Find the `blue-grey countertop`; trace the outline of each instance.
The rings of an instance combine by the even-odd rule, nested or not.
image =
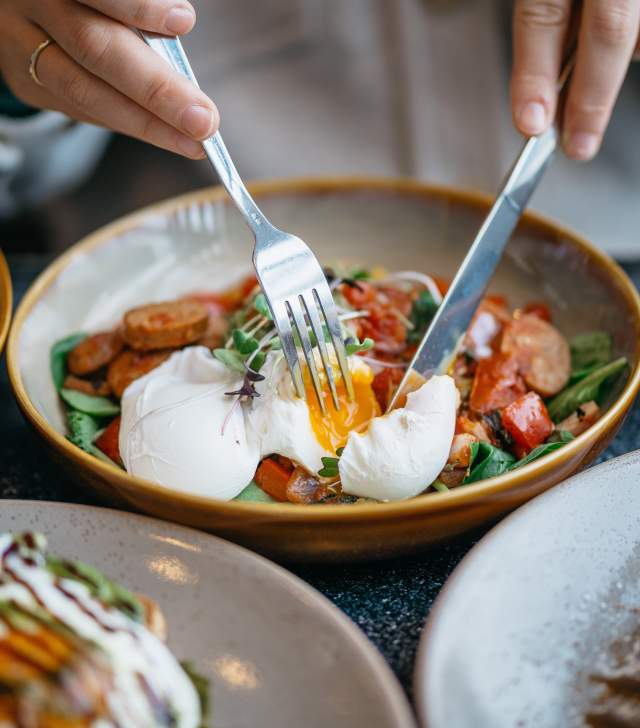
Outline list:
[[[421,629],[431,606],[447,578],[461,559],[483,533],[476,533],[436,547],[419,557],[354,566],[343,565],[293,567],[293,571],[327,596],[351,617],[380,650],[410,695],[414,657]],[[0,498],[44,499],[98,505],[102,504],[84,486],[74,482],[49,459],[43,446],[23,420],[14,402],[3,364],[0,377]],[[10,256],[16,302],[48,261],[45,256]],[[636,449],[640,444],[640,407],[636,404],[619,434],[602,459],[606,459]],[[625,267],[636,284],[640,286],[640,264]]]

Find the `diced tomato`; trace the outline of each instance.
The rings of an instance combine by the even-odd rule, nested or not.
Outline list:
[[[254,479],[258,486],[269,495],[276,500],[283,502],[288,501],[287,492],[287,485],[292,471],[270,458],[266,458],[260,464],[256,472]]]
[[[385,412],[393,394],[401,381],[404,374],[404,370],[400,368],[386,368],[375,375],[372,384],[372,388],[382,411]]]
[[[500,294],[488,294],[483,300],[500,308],[507,309],[507,301],[506,297]]]
[[[437,276],[431,276],[437,287],[442,296],[444,297],[448,291],[450,285],[450,281],[441,277]]]
[[[481,422],[477,420],[473,420],[465,415],[459,415],[456,420],[456,424],[455,431],[456,435],[465,434],[471,435],[483,442],[491,444],[491,439],[485,425]]]
[[[529,392],[510,404],[501,413],[503,427],[514,441],[516,456],[523,457],[536,447],[546,441],[553,431],[554,427],[545,405],[540,396],[534,392]]]
[[[185,298],[199,301],[208,307],[210,313],[231,312],[243,305],[246,299],[257,284],[257,280],[255,276],[251,275],[232,288],[221,292],[206,292],[191,294]]]
[[[552,319],[551,312],[549,308],[545,303],[541,302],[531,302],[522,309],[525,314],[531,314],[547,322],[551,323]]]
[[[493,411],[502,409],[526,393],[526,388],[523,380],[518,371],[518,361],[514,357],[501,353],[495,353],[490,357],[479,361],[473,382],[470,399],[470,407],[473,412],[480,414],[488,414]]]
[[[94,444],[99,449],[113,461],[119,465],[123,464],[121,459],[119,447],[119,436],[121,419],[118,415],[107,427]]]

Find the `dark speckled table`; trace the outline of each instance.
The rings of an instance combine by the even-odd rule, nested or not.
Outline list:
[[[443,584],[461,559],[483,533],[476,533],[451,543],[438,546],[419,558],[357,566],[296,567],[292,570],[322,592],[348,614],[377,646],[398,676],[410,695],[413,664],[419,635],[426,616]],[[101,505],[88,490],[74,482],[49,460],[39,441],[24,422],[13,400],[3,365],[0,378],[0,498],[42,499]],[[45,256],[10,256],[10,261],[17,301],[48,260]],[[636,404],[619,435],[605,454],[603,460],[627,452],[640,446],[640,407]],[[626,267],[636,285],[640,285],[640,264]]]

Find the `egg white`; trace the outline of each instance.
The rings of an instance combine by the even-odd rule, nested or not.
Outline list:
[[[316,439],[306,402],[296,397],[284,358],[280,352],[269,353],[262,370],[265,380],[256,384],[259,397],[240,403],[224,393],[240,389],[242,376],[229,370],[204,347],[189,347],[173,354],[167,362],[130,385],[123,394],[120,450],[126,471],[183,492],[229,500],[237,496],[252,479],[259,463],[266,456],[276,454],[287,457],[313,474],[321,469],[323,456],[333,456]],[[435,479],[446,463],[454,432],[457,392],[451,377],[435,377],[409,396],[406,407],[374,419],[363,434],[351,432],[340,461],[342,488],[345,493],[382,500],[396,500],[415,496]],[[358,357],[350,357],[351,371],[370,367]]]

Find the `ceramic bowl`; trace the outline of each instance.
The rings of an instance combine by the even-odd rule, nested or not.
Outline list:
[[[12,305],[12,285],[9,271],[6,260],[0,249],[0,353],[2,353],[9,329],[11,319]]]
[[[602,451],[618,429],[640,386],[640,302],[637,292],[622,270],[607,256],[568,230],[532,214],[524,217],[493,280],[492,291],[506,295],[512,307],[541,298],[550,305],[557,326],[568,335],[599,328],[612,333],[616,355],[625,355],[631,364],[629,377],[599,421],[588,431],[550,456],[490,481],[390,504],[304,506],[226,502],[183,494],[134,477],[79,450],[67,441],[60,406],[48,370],[50,344],[67,334],[114,323],[129,306],[197,289],[223,287],[249,270],[252,241],[246,227],[220,188],[197,192],[156,205],[111,224],[72,247],[44,271],[25,296],[15,316],[8,347],[8,373],[20,408],[48,445],[53,455],[67,467],[81,488],[86,483],[121,505],[216,533],[282,560],[360,560],[411,552],[496,519],[585,466]],[[393,270],[417,269],[452,278],[491,202],[484,196],[405,181],[365,179],[321,180],[268,181],[251,186],[264,211],[279,226],[303,236],[326,263],[340,259],[386,267]]]

